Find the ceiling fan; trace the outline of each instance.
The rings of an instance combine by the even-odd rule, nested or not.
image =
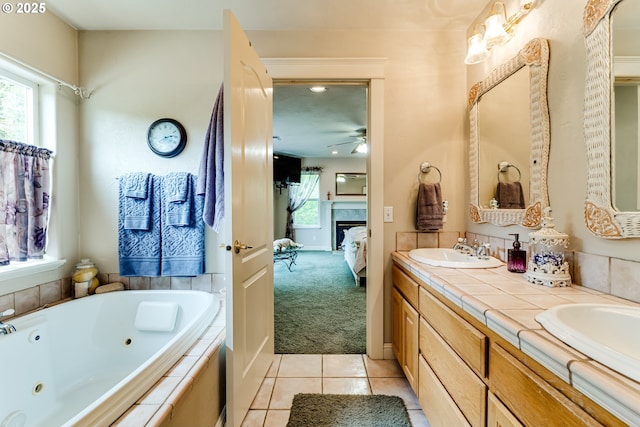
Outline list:
[[[366,128],[360,128],[354,131],[357,133],[354,135],[350,135],[350,137],[357,138],[353,141],[351,141],[340,143],[328,145],[327,147],[333,147],[350,144],[357,144],[355,148],[352,150],[351,154],[365,153],[368,151],[367,142],[367,132]]]

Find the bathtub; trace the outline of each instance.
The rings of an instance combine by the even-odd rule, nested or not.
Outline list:
[[[170,368],[174,365],[211,323],[220,308],[220,302],[211,294],[198,291],[157,291],[112,292],[79,299],[9,320],[18,329],[16,333],[0,336],[0,426],[21,427],[86,426],[108,426],[138,400]]]

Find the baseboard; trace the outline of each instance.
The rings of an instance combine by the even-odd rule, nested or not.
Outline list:
[[[384,343],[383,346],[383,358],[386,359],[396,359],[395,355],[392,348],[392,343]]]

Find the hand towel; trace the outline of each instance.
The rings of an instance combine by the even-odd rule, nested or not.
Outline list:
[[[191,180],[191,174],[184,172],[173,172],[168,174],[162,179],[163,185],[163,203],[166,210],[166,224],[173,226],[189,226],[191,223],[191,215],[192,193],[190,184]]]
[[[223,108],[223,86],[221,86],[215,102],[205,139],[198,175],[197,190],[196,194],[200,195],[204,195],[204,205],[203,216],[204,222],[216,232],[219,232],[223,222],[224,214],[224,131]]]
[[[188,190],[191,194],[187,195],[187,199],[192,201],[188,204],[189,214],[192,219],[191,223],[185,226],[172,226],[167,223],[167,209],[162,209],[161,273],[162,276],[196,276],[204,273],[205,260],[204,239],[204,223],[203,218],[204,196],[193,194],[196,187],[197,176],[189,174],[189,181]],[[168,179],[165,175],[162,180]]]
[[[120,177],[120,183],[124,196],[123,212],[124,218],[124,228],[132,230],[149,230],[151,219],[151,200],[148,196],[149,179],[150,173],[136,172]]]
[[[118,244],[120,276],[159,276],[161,271],[161,194],[161,183],[159,178],[149,174],[147,189],[147,198],[149,202],[150,216],[149,229],[143,230],[129,229],[125,227],[125,217],[124,213],[129,197],[125,196],[127,188],[125,179],[120,179],[119,186]]]
[[[443,225],[443,210],[440,183],[429,184],[421,183],[418,190],[416,213],[416,229],[420,231],[433,231],[441,229]]]
[[[501,182],[498,183],[496,191],[496,197],[500,209],[524,209],[525,207],[523,192],[521,184],[519,181],[509,183]]]

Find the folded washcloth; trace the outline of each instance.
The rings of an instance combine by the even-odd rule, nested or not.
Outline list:
[[[149,230],[151,221],[151,200],[148,196],[149,192],[149,173],[138,172],[125,175],[120,178],[120,187],[124,196],[123,210],[124,220],[124,228],[132,230]]]
[[[521,184],[519,181],[509,183],[501,182],[498,183],[496,191],[496,197],[500,209],[524,209],[525,207],[523,192]]]
[[[126,180],[121,177],[119,188],[118,243],[119,267],[121,276],[159,276],[161,271],[161,191],[160,180],[152,175],[148,176],[147,199],[149,203],[149,226],[147,230],[130,229],[125,227],[124,208],[132,198],[125,196],[126,190]]]
[[[179,227],[169,225],[167,220],[168,210],[163,208],[161,224],[162,231],[161,254],[161,276],[196,276],[204,273],[205,260],[203,211],[204,203],[204,196],[194,194],[196,186],[197,177],[189,173],[189,179],[187,200],[192,202],[183,202],[189,213],[191,219],[190,223]],[[166,180],[167,176],[162,178]]]
[[[191,182],[191,174],[184,172],[173,172],[168,174],[162,179],[163,185],[163,200],[166,211],[166,224],[173,226],[189,226],[191,223],[191,215],[190,217],[192,199]]]
[[[416,229],[420,231],[434,231],[442,228],[443,224],[443,210],[440,183],[428,184],[421,183],[418,190],[416,212]]]

